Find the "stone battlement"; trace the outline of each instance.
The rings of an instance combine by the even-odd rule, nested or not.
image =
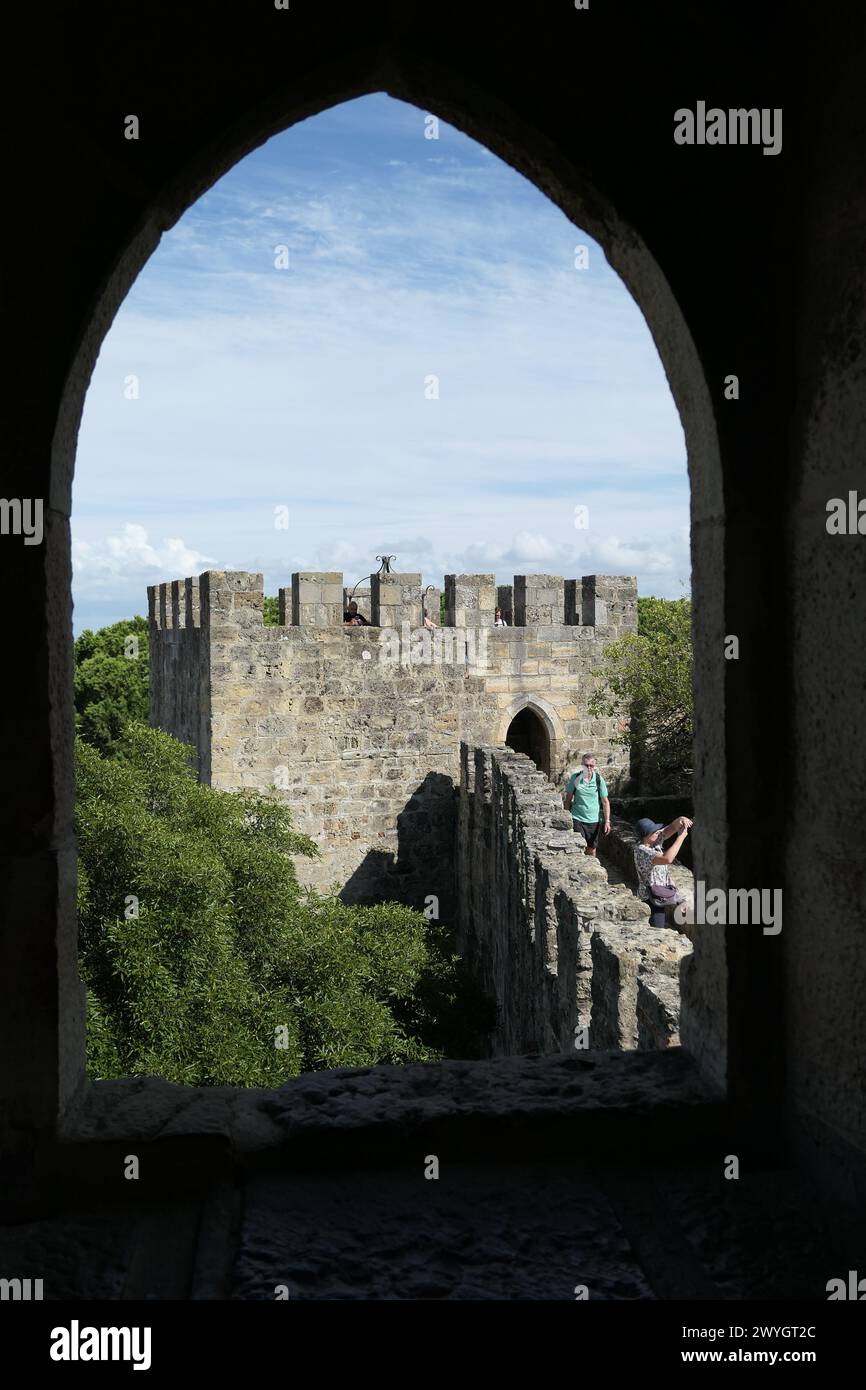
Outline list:
[[[582,837],[575,834],[558,792],[525,755],[496,747],[472,747],[462,744],[457,840],[458,946],[469,967],[499,1005],[499,1022],[491,1044],[492,1054],[574,1052],[576,1029],[587,1029],[590,1049],[660,1048],[679,1043],[679,966],[692,944],[676,930],[651,928],[648,907],[622,882],[613,881],[600,860],[585,856]]]
[[[637,584],[633,577],[589,575],[574,580],[552,575],[515,575],[512,585],[496,585],[494,574],[445,575],[446,626],[461,628],[493,627],[496,606],[501,608],[510,628],[582,627],[631,628],[636,621]],[[289,587],[279,588],[279,626],[313,628],[342,626],[345,607],[353,595],[362,614],[375,627],[422,626],[424,611],[438,624],[441,588],[423,585],[421,573],[391,573],[371,575],[368,586],[345,587],[342,572],[296,572]],[[151,629],[162,631],[211,625],[263,626],[264,589],[262,573],[207,571],[201,575],[152,586],[148,590]]]

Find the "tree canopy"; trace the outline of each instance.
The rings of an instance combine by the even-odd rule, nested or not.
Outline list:
[[[634,766],[645,789],[653,784],[658,792],[684,790],[690,782],[692,771],[693,716],[691,618],[691,599],[669,600],[647,596],[638,599],[638,634],[628,634],[605,648],[601,666],[593,672],[600,682],[588,704],[592,717],[620,717],[620,733],[612,741],[630,748]]]
[[[476,1055],[480,1037],[494,1024],[495,1009],[465,972],[447,929],[396,903],[361,908],[300,889],[292,857],[317,853],[313,842],[294,831],[285,806],[261,794],[222,792],[198,783],[188,761],[191,750],[160,731],[132,722],[113,739],[109,753],[77,740],[80,970],[88,990],[88,1072],[98,1078],[154,1073],[176,1082],[271,1087],[303,1070]]]
[[[74,696],[77,732],[88,743],[105,751],[110,749],[127,720],[147,721],[149,706],[149,664],[148,621],[140,615],[96,631],[86,630],[76,640],[74,648]]]
[[[87,629],[80,634],[74,647],[75,681],[74,691],[77,733],[89,744],[104,751],[110,750],[128,719],[147,722],[149,707],[149,653],[148,620],[137,616],[94,631]],[[279,623],[279,596],[267,596],[264,600],[263,622],[266,626]]]

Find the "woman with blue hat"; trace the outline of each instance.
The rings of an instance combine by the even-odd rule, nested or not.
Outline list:
[[[650,906],[650,925],[659,928],[666,926],[666,910],[681,899],[671,880],[669,867],[674,861],[693,823],[687,816],[681,816],[667,826],[645,817],[636,822],[635,831],[639,841],[634,850],[634,858],[638,879],[638,896]],[[662,843],[672,835],[677,836],[667,851],[663,851]]]

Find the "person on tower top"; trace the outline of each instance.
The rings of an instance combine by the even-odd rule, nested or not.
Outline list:
[[[351,625],[370,625],[369,621],[359,613],[357,602],[352,599],[344,613],[344,623]]]

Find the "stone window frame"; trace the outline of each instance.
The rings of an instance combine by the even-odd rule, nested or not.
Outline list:
[[[665,275],[639,234],[541,132],[452,72],[402,70],[393,54],[360,57],[354,82],[342,74],[318,73],[315,96],[286,100],[278,113],[256,110],[200,150],[196,161],[154,195],[93,305],[62,391],[52,443],[51,488],[45,550],[47,675],[46,736],[50,739],[54,813],[46,883],[29,893],[33,868],[24,868],[11,892],[35,970],[54,1002],[37,1021],[16,1097],[21,1132],[29,1127],[46,1137],[72,1125],[88,1089],[84,1074],[84,992],[77,975],[73,747],[74,726],[69,516],[77,437],[87,388],[102,342],[119,307],[162,236],[197,199],[258,145],[303,119],[358,97],[382,92],[437,114],[524,175],[600,245],[644,314],[667,375],[687,440],[691,494],[693,604],[702,621],[695,628],[695,799],[702,822],[695,835],[695,871],[712,883],[726,883],[727,831],[725,757],[724,645],[724,516],[722,468],[713,402],[695,341]],[[684,1009],[683,1042],[707,1078],[725,1085],[730,1037],[727,1013],[728,980],[724,937],[696,935],[690,990],[700,1007]],[[739,1019],[738,1047],[743,1048],[748,1021]]]

